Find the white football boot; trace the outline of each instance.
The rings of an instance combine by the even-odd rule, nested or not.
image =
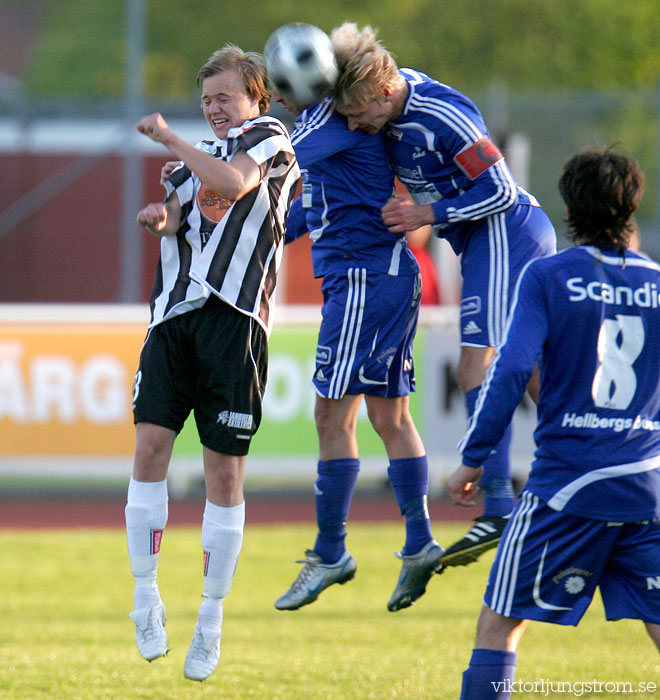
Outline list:
[[[164,627],[166,620],[166,610],[164,604],[161,602],[151,607],[146,607],[129,613],[129,617],[134,621],[136,628],[136,642],[141,656],[149,662],[168,653],[168,641],[166,631]]]

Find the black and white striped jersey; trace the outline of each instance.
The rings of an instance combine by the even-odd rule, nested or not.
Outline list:
[[[161,251],[151,298],[151,327],[172,317],[202,306],[212,293],[227,303],[258,321],[268,334],[270,330],[270,301],[275,288],[277,272],[281,261],[286,220],[300,173],[287,130],[279,120],[265,115],[230,130],[227,140],[201,141],[196,147],[216,157],[230,161],[239,150],[245,151],[260,167],[262,179],[258,186],[236,201],[228,200],[204,185],[184,164],[173,172],[166,183],[167,197],[175,191],[182,208],[181,225],[176,235],[162,236]]]

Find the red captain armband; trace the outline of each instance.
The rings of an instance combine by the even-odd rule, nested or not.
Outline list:
[[[475,179],[493,165],[504,158],[503,154],[487,136],[483,136],[478,141],[462,150],[454,157],[454,161],[471,180]]]

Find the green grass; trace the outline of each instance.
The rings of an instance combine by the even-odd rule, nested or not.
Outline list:
[[[255,700],[441,700],[458,698],[462,672],[472,650],[476,620],[492,553],[470,567],[455,569],[433,579],[425,597],[414,607],[392,615],[386,608],[400,565],[391,552],[401,547],[402,527],[395,525],[350,525],[348,545],[360,564],[356,578],[350,584],[329,588],[315,604],[294,613],[276,612],[272,601],[290,585],[300,567],[292,563],[313,540],[313,526],[248,526],[233,590],[226,602],[220,668],[203,685],[183,680],[182,668],[200,599],[202,563],[198,529],[171,527],[165,534],[161,556],[159,584],[168,610],[169,656],[147,665],[135,649],[133,626],[126,613],[131,609],[132,585],[122,530],[0,532],[0,697],[4,700],[180,699]],[[660,658],[638,622],[604,623],[600,600],[596,601],[577,630],[532,623],[520,646],[519,681],[630,681],[636,688],[640,682],[660,681]],[[463,533],[464,525],[435,524],[435,535],[447,543]],[[580,697],[620,698],[626,695],[599,693]],[[513,698],[545,697],[521,692]]]

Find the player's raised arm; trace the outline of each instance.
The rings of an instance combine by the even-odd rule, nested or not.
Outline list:
[[[201,181],[216,192],[232,200],[237,200],[258,185],[261,179],[259,168],[246,154],[239,153],[229,162],[218,159],[186,142],[173,131],[160,113],[155,113],[142,118],[137,127],[138,131],[167,147],[175,157],[182,161],[198,176]]]

